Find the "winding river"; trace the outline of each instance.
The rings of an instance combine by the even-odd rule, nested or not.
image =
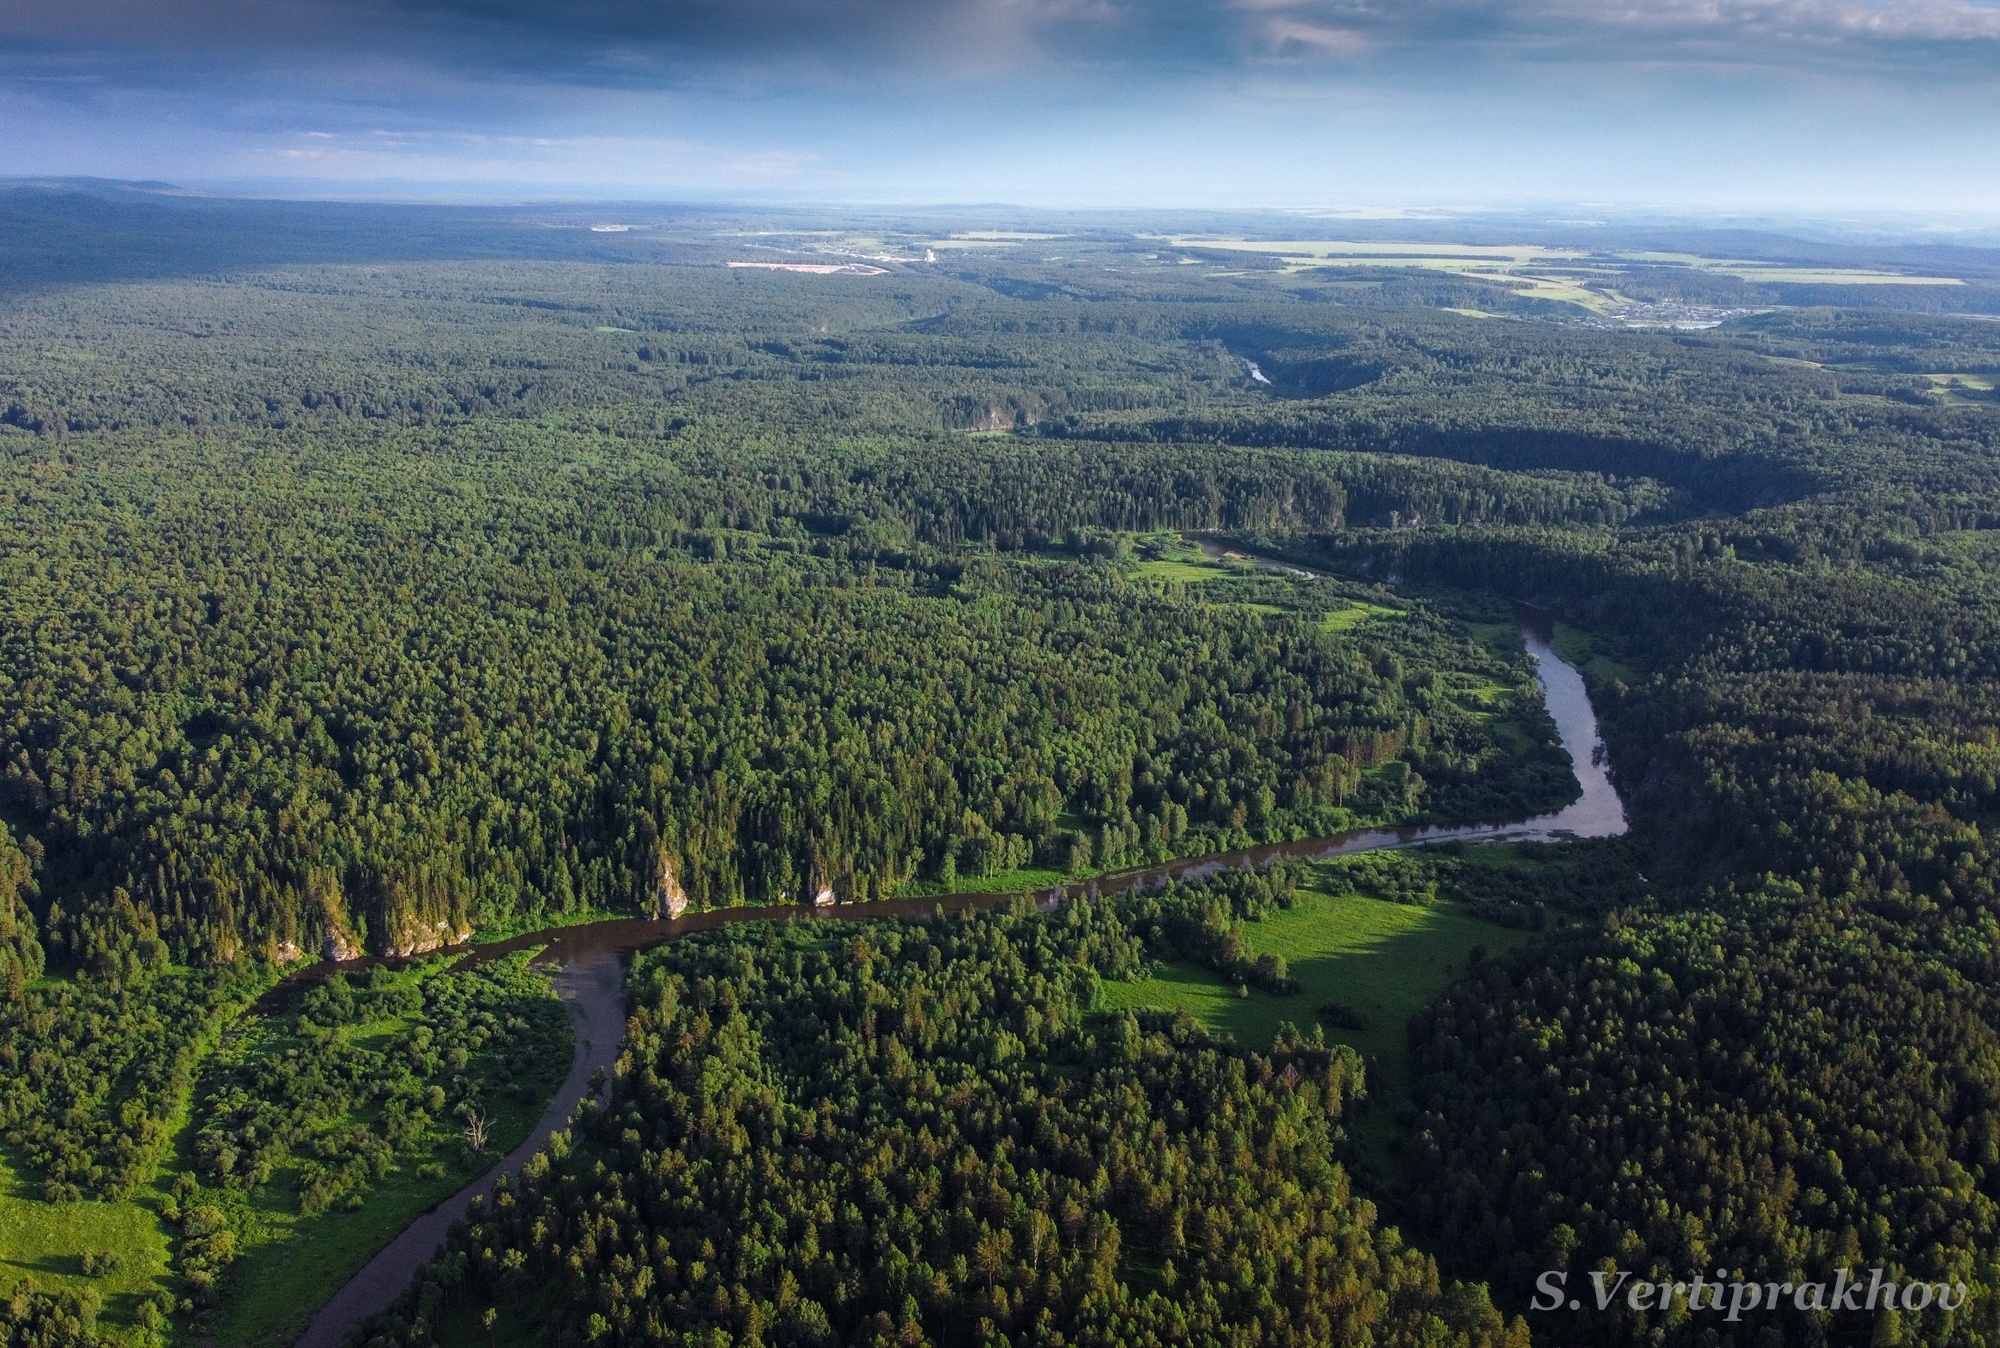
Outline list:
[[[696,932],[757,920],[849,920],[929,914],[1001,906],[1019,896],[1008,894],[958,894],[805,908],[793,905],[745,907],[691,913],[674,920],[626,918],[548,929],[467,950],[458,968],[542,946],[534,961],[557,966],[554,980],[575,1030],[575,1054],[568,1076],[527,1138],[475,1181],[410,1224],[349,1280],[311,1321],[297,1348],[339,1348],[350,1326],[390,1306],[474,1199],[489,1194],[502,1175],[514,1175],[609,1077],[624,1032],[623,969],[632,953]],[[1523,634],[1562,744],[1569,753],[1582,795],[1558,812],[1516,820],[1358,830],[1296,842],[1274,843],[1120,871],[1036,892],[1046,906],[1071,898],[1126,892],[1289,858],[1319,860],[1368,851],[1451,841],[1543,841],[1618,836],[1628,829],[1623,805],[1606,771],[1604,749],[1581,675],[1552,650],[1545,619],[1524,610]],[[298,987],[338,969],[360,969],[376,963],[366,959],[314,966],[286,978],[259,1006],[280,1006]],[[1310,576],[1287,564],[1247,557],[1257,565]]]

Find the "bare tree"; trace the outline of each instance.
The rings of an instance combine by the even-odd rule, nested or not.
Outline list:
[[[463,1108],[463,1116],[465,1120],[464,1136],[469,1147],[475,1152],[482,1152],[487,1149],[490,1120],[484,1113],[476,1111],[469,1105]]]

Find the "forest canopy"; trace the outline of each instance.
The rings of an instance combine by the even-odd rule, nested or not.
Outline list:
[[[337,1214],[445,1151],[460,1108],[552,1089],[523,1054],[562,1039],[545,986],[525,971],[329,984],[280,1015],[254,1009],[283,967],[323,956],[396,955],[598,915],[1015,889],[1377,824],[1516,818],[1560,807],[1577,791],[1516,631],[1524,603],[1586,679],[1635,833],[1613,847],[1561,844],[1515,871],[1443,856],[1349,867],[1354,893],[1507,926],[1408,1026],[1408,1078],[1378,1072],[1322,1033],[1236,1044],[1183,1017],[1106,1014],[1094,988],[1173,967],[1264,997],[1297,983],[1244,935],[1298,888],[1283,870],[1092,907],[826,929],[761,926],[663,948],[633,971],[632,1036],[609,1098],[463,1229],[375,1338],[460,1348],[496,1306],[570,1341],[1212,1341],[1657,1344],[1999,1341],[2000,1079],[1991,1029],[2000,913],[2000,456],[2000,329],[1835,286],[1809,294],[1634,272],[1646,304],[1743,302],[1707,329],[1623,328],[1504,283],[1394,267],[1249,266],[1129,234],[825,277],[724,268],[737,234],[480,252],[442,216],[425,248],[268,251],[255,266],[153,266],[141,247],[92,285],[24,260],[0,314],[0,1121],[31,1211],[97,1199],[152,1224],[171,1271],[112,1302],[24,1282],[0,1297],[9,1342],[65,1344],[223,1324],[233,1237],[262,1205]],[[1722,1330],[1634,1308],[1521,1317],[1541,1269],[1801,1280],[1871,1264],[1972,1287],[1973,1301],[1844,1324],[1805,1310]],[[1339,1036],[1365,1016],[1339,998],[1295,1017]]]

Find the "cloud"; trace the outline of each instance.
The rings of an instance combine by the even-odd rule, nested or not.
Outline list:
[[[1361,51],[1394,54],[1420,50],[1601,61],[1677,61],[1763,65],[1834,55],[1859,63],[1896,62],[1954,47],[1973,60],[2000,59],[2000,6],[1964,0],[1642,0],[1422,0],[1390,6],[1370,0],[1235,0],[1248,24],[1277,40],[1346,59]]]
[[[1352,27],[1334,27],[1281,14],[1263,16],[1250,30],[1266,54],[1273,57],[1354,58],[1363,54],[1374,45],[1366,34]]]
[[[761,183],[832,193],[1023,195],[1180,192],[1199,181],[1291,203],[1355,200],[1359,181],[1400,182],[1421,171],[1443,186],[1429,200],[1603,174],[1592,190],[1714,180],[1727,153],[1761,156],[1746,193],[1790,171],[1819,199],[1843,200],[1865,160],[1881,180],[1991,197],[2000,110],[2000,0],[679,0],[1,0],[0,173],[73,171],[245,181],[265,174],[382,181],[631,184],[645,191]]]
[[[1082,68],[1119,70],[1129,77],[1229,72],[1262,63],[1446,58],[1778,64],[1797,59],[1904,62],[1917,52],[1990,62],[2000,50],[2000,7],[1971,0],[1366,0],[564,0],[65,0],[0,0],[0,38],[47,52],[111,62],[137,51],[162,60],[216,53],[310,68],[368,56],[447,69],[502,69],[527,77],[611,86],[752,76],[859,84],[889,78],[909,84]]]
[[[1966,0],[1894,0],[1876,5],[1850,0],[1668,0],[1652,4],[1594,5],[1572,0],[1556,0],[1543,8],[1545,17],[1597,26],[1604,30],[1652,35],[1721,36],[1735,39],[1820,42],[1851,40],[1990,43],[2000,39],[2000,9]]]
[[[1136,10],[1118,0],[566,0],[289,0],[70,0],[55,6],[34,0],[0,0],[0,41],[110,62],[136,50],[167,59],[220,53],[311,68],[372,56],[445,68],[488,68],[614,86],[763,68],[792,79],[808,72],[828,81],[877,79],[887,69],[921,81],[933,73],[1014,73],[1085,45],[1098,52],[1114,48]]]

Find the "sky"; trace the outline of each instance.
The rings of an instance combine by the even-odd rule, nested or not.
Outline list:
[[[436,198],[597,197],[907,203],[997,201],[1063,206],[1268,206],[1367,209],[1574,205],[1578,211],[1804,212],[1990,222],[2000,218],[2000,0],[664,0],[0,0],[0,176],[91,175],[287,193]]]

